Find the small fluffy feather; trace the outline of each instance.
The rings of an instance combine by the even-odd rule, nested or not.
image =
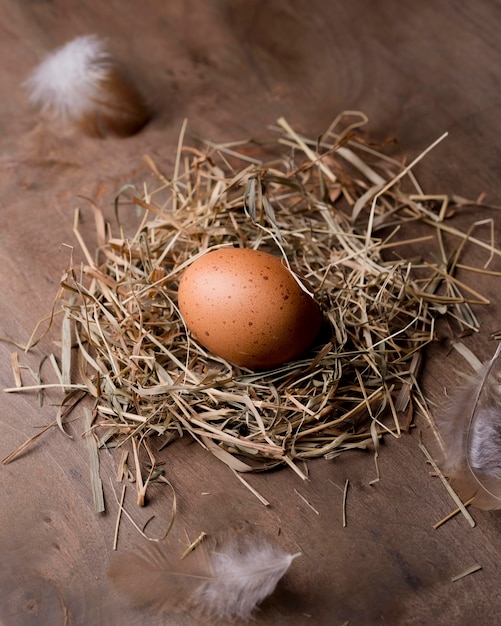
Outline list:
[[[206,540],[185,558],[173,557],[167,543],[151,543],[135,550],[117,556],[112,563],[109,574],[116,587],[134,604],[168,612],[181,613],[218,624],[223,620],[248,620],[258,605],[275,590],[277,584],[298,554],[291,554],[262,540],[244,535],[233,535],[212,545]]]
[[[474,498],[473,504],[479,508],[488,509],[501,509],[501,344],[500,342],[492,359],[482,365],[478,371],[464,386],[453,394],[450,404],[437,419],[437,423],[445,449],[444,469],[454,488],[464,501]]]
[[[210,559],[212,577],[199,590],[200,602],[210,608],[209,613],[221,619],[231,619],[237,617],[241,619],[248,619],[256,607],[267,597],[273,593],[278,582],[286,572],[294,558],[299,555],[291,555],[276,547],[268,544],[254,544],[249,542],[244,549],[234,542],[226,546],[224,550],[213,554]]]
[[[31,102],[52,119],[76,124],[89,135],[102,136],[110,133],[122,136],[130,135],[140,130],[148,120],[149,114],[142,97],[132,84],[128,82],[113,62],[103,40],[93,34],[76,38],[55,51],[45,58],[25,82]]]

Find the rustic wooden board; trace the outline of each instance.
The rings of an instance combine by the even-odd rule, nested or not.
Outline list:
[[[72,1],[0,0],[0,192],[0,335],[26,341],[37,321],[50,310],[60,276],[69,259],[75,207],[82,207],[84,234],[92,246],[93,226],[88,198],[99,203],[111,218],[113,197],[124,182],[145,180],[149,175],[141,156],[149,154],[168,172],[183,118],[189,118],[189,135],[221,141],[263,136],[281,114],[310,137],[322,132],[342,109],[359,109],[371,117],[370,134],[375,142],[396,137],[395,152],[413,157],[446,130],[450,136],[417,169],[426,191],[475,197],[484,192],[491,203],[500,204],[499,180],[501,4],[489,2],[382,2],[213,0],[79,2]],[[257,620],[264,624],[494,624],[501,609],[499,544],[501,516],[473,510],[476,525],[472,530],[460,515],[435,531],[432,525],[455,507],[438,480],[430,476],[416,433],[385,442],[380,457],[381,482],[371,485],[375,472],[372,453],[357,452],[330,462],[311,462],[307,484],[287,470],[247,478],[272,504],[265,508],[216,460],[194,443],[183,441],[165,451],[166,473],[175,487],[182,522],[192,537],[240,518],[248,518],[292,551],[301,551],[276,594],[264,604]],[[55,430],[43,436],[20,460],[0,468],[0,623],[10,626],[37,624],[165,624],[162,617],[131,608],[111,587],[106,576],[117,509],[112,490],[116,458],[101,455],[108,513],[93,514],[86,450],[77,421],[72,441]],[[77,135],[62,137],[40,129],[20,83],[46,52],[78,35],[93,32],[105,37],[155,111],[154,119],[138,136],[128,139],[91,140]],[[0,395],[0,458],[4,457],[55,417],[50,401],[39,407],[34,395]],[[428,397],[436,403],[460,380],[456,372],[466,366],[443,342],[429,349],[422,381]],[[482,332],[464,341],[484,360],[495,350],[489,334],[501,328],[499,278],[468,277],[493,303],[479,312]],[[126,505],[143,523],[155,513],[150,532],[160,532],[171,507],[170,493],[163,489],[143,511],[135,509],[131,491]],[[12,385],[9,344],[0,343],[0,381],[3,387]],[[468,210],[457,218],[460,225],[498,216],[495,210]],[[36,368],[49,343],[45,340],[34,354],[21,355],[22,361]],[[347,527],[342,527],[342,486],[348,478]],[[136,534],[124,521],[119,547],[128,546]],[[453,584],[450,579],[478,562],[483,569]],[[427,424],[418,422],[419,428],[427,438]]]

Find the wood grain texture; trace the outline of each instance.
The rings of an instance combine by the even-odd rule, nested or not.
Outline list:
[[[148,153],[169,172],[182,119],[189,118],[189,137],[228,140],[267,135],[267,127],[282,115],[311,137],[322,132],[342,109],[359,109],[370,115],[370,136],[375,142],[396,137],[395,153],[412,157],[445,131],[450,135],[417,169],[426,191],[475,197],[486,192],[488,201],[500,205],[501,67],[501,3],[489,1],[436,3],[431,0],[390,2],[299,0],[141,0],[115,0],[105,3],[69,0],[0,0],[0,296],[0,335],[26,341],[36,322],[50,310],[60,276],[75,242],[72,233],[74,208],[81,207],[84,233],[91,247],[94,241],[90,197],[112,218],[114,194],[125,183],[149,178],[141,156]],[[499,545],[501,518],[497,513],[472,512],[478,525],[473,529],[459,516],[435,531],[432,526],[455,507],[437,479],[431,477],[415,435],[385,442],[380,457],[381,482],[369,484],[376,476],[371,453],[356,452],[331,462],[310,462],[311,481],[303,483],[287,470],[247,478],[272,504],[266,509],[213,457],[185,439],[164,451],[165,470],[178,495],[178,515],[192,538],[243,517],[293,552],[301,551],[275,596],[264,603],[257,622],[272,625],[337,624],[447,625],[496,624],[501,610]],[[163,617],[130,607],[110,586],[106,575],[117,509],[112,490],[116,456],[101,454],[108,512],[101,516],[93,514],[85,443],[81,439],[81,422],[71,425],[72,441],[54,429],[14,463],[0,467],[0,624],[7,626],[50,624],[125,626],[165,624]],[[77,135],[61,135],[40,127],[20,84],[45,53],[85,32],[106,36],[116,57],[146,97],[156,115],[140,135],[127,139],[93,140]],[[50,399],[40,408],[34,395],[0,395],[0,455],[1,459],[55,417]],[[459,380],[458,373],[466,364],[442,342],[429,349],[422,381],[429,399],[438,403]],[[489,308],[478,311],[483,330],[464,341],[483,361],[495,351],[489,334],[501,327],[499,279],[464,276],[493,301]],[[140,524],[155,515],[147,530],[160,534],[170,513],[171,492],[158,486],[145,510],[136,510],[131,488],[125,502]],[[499,215],[495,210],[464,209],[457,222],[463,226]],[[11,386],[10,344],[0,343],[0,382]],[[44,340],[35,353],[20,357],[35,369],[50,343]],[[118,547],[127,547],[137,534],[124,520]],[[452,584],[450,579],[477,562],[483,569]],[[347,527],[342,526],[342,488],[348,478]],[[428,440],[427,424],[418,423]],[[473,251],[476,262],[487,259]],[[319,512],[307,506],[298,492]]]

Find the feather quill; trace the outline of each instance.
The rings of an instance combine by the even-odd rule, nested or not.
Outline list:
[[[53,120],[77,125],[85,133],[92,136],[103,136],[109,134],[127,136],[136,133],[145,125],[149,118],[149,111],[140,93],[126,78],[113,61],[103,40],[94,35],[87,35],[76,38],[50,54],[35,68],[24,84],[28,91],[31,103],[40,109],[41,113]]]
[[[222,540],[205,540],[184,558],[174,553],[169,543],[150,543],[134,550],[117,555],[110,566],[109,575],[119,591],[126,595],[132,604],[146,606],[152,609],[183,614],[212,623],[221,623],[221,620],[250,619],[257,606],[275,590],[276,586],[298,554],[290,554],[264,540],[241,533],[228,536]]]
[[[456,391],[452,396],[450,404],[438,418],[437,424],[443,443],[445,455],[443,462],[444,470],[456,492],[464,501],[471,500],[473,505],[483,509],[501,509],[501,344],[500,342],[491,360],[483,363],[474,376],[469,379],[462,389]]]

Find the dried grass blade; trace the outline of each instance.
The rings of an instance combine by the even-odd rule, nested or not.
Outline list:
[[[321,157],[310,149],[308,145],[304,141],[293,129],[285,119],[282,116],[277,122],[297,144],[297,145],[313,163],[318,164],[322,172],[333,184],[337,179],[333,172],[321,161]]]
[[[23,454],[24,451],[29,447],[41,436],[47,431],[58,423],[54,420],[35,435],[31,437],[15,450],[2,460],[2,464],[6,465],[10,463]]]
[[[374,484],[380,481],[380,475],[378,459],[379,455],[379,436],[377,430],[377,424],[375,420],[372,420],[370,427],[370,433],[374,448],[374,461],[376,473],[376,478],[369,482],[370,485]]]
[[[103,486],[100,476],[100,467],[98,449],[96,439],[92,429],[92,423],[93,419],[92,412],[88,409],[84,407],[84,425],[85,431],[83,436],[86,441],[89,455],[90,480],[94,504],[94,509],[96,513],[101,513],[105,512],[105,507]]]
[[[245,463],[216,444],[208,437],[200,437],[208,450],[217,458],[230,467],[234,471],[238,473],[245,473],[254,471],[253,467]]]
[[[18,388],[22,388],[23,384],[20,369],[19,360],[19,356],[17,352],[11,352],[11,362],[13,374],[15,385]]]
[[[308,480],[308,476],[298,468],[292,460],[292,459],[287,456],[283,456],[283,461],[297,474],[303,481],[307,481]]]
[[[265,506],[269,506],[270,502],[265,498],[240,475],[238,471],[232,468],[230,469],[235,476],[252,494],[256,496],[261,503]]]
[[[456,582],[465,577],[476,572],[481,570],[482,566],[478,564],[475,564],[461,573],[451,578],[451,582]]]
[[[459,280],[447,272],[443,269],[437,266],[432,267],[429,263],[425,263],[425,267],[426,266],[433,270],[449,282],[474,295],[478,300],[467,300],[463,298],[457,298],[458,302],[465,301],[471,304],[475,304],[486,305],[491,302],[470,286]]]
[[[294,489],[295,492],[304,503],[317,515],[320,515],[319,511],[301,494],[296,490],[298,489]]]
[[[453,500],[469,524],[472,528],[476,525],[475,521],[459,497],[452,488],[429,452],[422,442],[417,443],[430,464],[439,477],[442,483]]]
[[[177,210],[178,196],[178,186],[179,172],[184,138],[188,122],[187,118],[185,118],[182,124],[179,136],[174,167],[173,180],[173,187],[175,192],[173,195],[172,205],[172,209],[175,215]]]
[[[441,223],[437,223],[431,220],[423,219],[423,223],[433,226],[440,230],[452,235],[456,236],[485,250],[486,250],[493,255],[501,256],[501,249],[497,248],[493,248],[492,244],[489,244],[485,242],[446,224]]]
[[[73,384],[68,386],[67,385],[65,389],[61,383],[43,383],[45,384],[31,385],[25,385],[21,387],[4,388],[3,391],[6,393],[14,393],[24,391],[39,391],[49,389],[60,389],[61,391],[76,390],[87,390],[86,386],[79,384]]]
[[[67,309],[64,314],[62,323],[61,354],[61,378],[63,387],[70,386],[72,382],[71,370],[72,364],[72,330],[71,321]]]
[[[124,502],[126,491],[126,483],[122,487],[122,491],[119,503],[119,505],[115,527],[112,550],[113,548],[114,552],[117,548],[119,531]]]
[[[434,524],[433,527],[434,529],[438,529],[438,528],[461,512],[461,509],[457,508],[456,509]],[[473,501],[476,497],[474,496],[464,503],[465,507],[469,506]]]
[[[391,188],[414,168],[417,163],[421,161],[424,157],[448,136],[448,132],[446,132],[433,142],[414,159],[395,176],[381,189],[377,192],[373,198],[371,205],[366,233],[366,248],[368,248],[370,243],[370,238],[372,235],[372,227],[374,219],[376,203],[383,194]]]
[[[347,497],[349,484],[349,480],[347,479],[346,479],[343,491],[342,510],[342,525],[344,529],[347,525],[347,518],[346,511]]]
[[[91,267],[95,267],[95,261],[90,253],[86,244],[82,237],[78,228],[79,216],[80,211],[76,208],[74,216],[74,220],[73,233],[87,261],[87,265]]]
[[[118,464],[117,469],[116,482],[122,482],[123,479],[126,471],[126,465],[129,452],[128,450],[122,450],[120,460]]]

